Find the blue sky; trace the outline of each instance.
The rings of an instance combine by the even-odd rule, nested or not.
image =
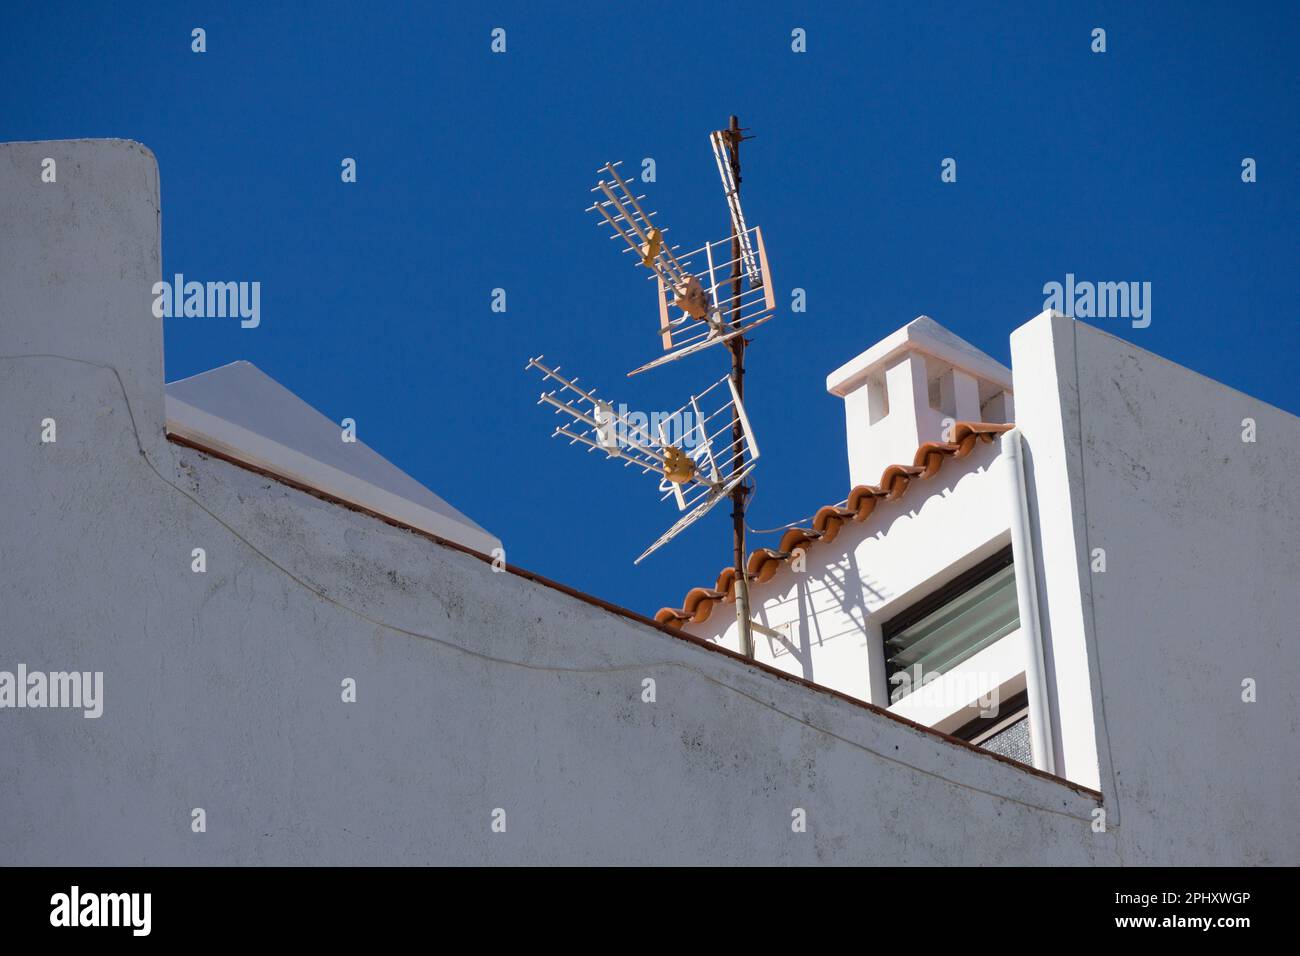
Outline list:
[[[782,314],[753,335],[746,402],[764,448],[750,525],[774,527],[843,497],[848,487],[841,402],[825,393],[825,374],[919,314],[927,314],[1005,363],[1010,331],[1042,309],[1044,283],[1065,278],[1152,282],[1151,326],[1098,318],[1092,324],[1291,412],[1300,412],[1293,365],[1300,348],[1294,310],[1300,207],[1300,15],[1294,5],[1123,4],[877,5],[528,4],[397,6],[369,4],[237,5],[43,3],[1,14],[0,140],[129,137],[152,148],[162,170],[163,276],[262,282],[261,327],[244,331],[234,320],[166,319],[166,377],[176,379],[241,358],[250,360],[332,418],[356,418],[360,438],[504,539],[510,561],[648,614],[729,563],[726,506],[636,569],[631,560],[676,517],[648,481],[547,438],[555,420],[535,404],[539,384],[523,363],[540,352],[636,409],[672,408],[727,367],[721,349],[627,381],[623,373],[658,354],[650,287],[583,213],[596,167],[607,159],[656,159],[658,182],[644,187],[680,241],[721,238],[728,224],[706,135],[734,112],[758,137],[743,146],[745,213],[763,228]],[[790,288],[806,289],[808,312],[789,314]],[[357,158],[358,183],[340,182],[341,158]],[[489,52],[492,28],[507,29],[507,53]],[[957,183],[940,183],[942,158],[957,159]],[[1242,158],[1257,159],[1258,183],[1241,182]],[[191,53],[190,30],[207,30],[207,53]],[[1090,52],[1092,28],[1107,30],[1107,52]],[[507,289],[507,313],[489,310],[495,287]],[[807,53],[791,52],[793,28],[807,30]]]

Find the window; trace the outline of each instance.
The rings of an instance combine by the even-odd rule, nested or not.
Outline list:
[[[1012,552],[1010,546],[964,573],[937,592],[918,602],[884,624],[883,630],[891,703],[902,699],[923,683],[946,672],[1019,627],[1018,608]]]
[[[1029,725],[1028,695],[1023,691],[1004,701],[1000,702],[997,715],[988,717],[980,717],[953,731],[951,735],[990,751],[1032,765],[1032,752]]]

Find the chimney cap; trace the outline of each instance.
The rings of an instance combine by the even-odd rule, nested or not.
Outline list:
[[[920,352],[938,359],[975,377],[995,384],[1010,392],[1013,378],[1009,369],[927,316],[922,315],[875,344],[827,376],[827,391],[842,398],[857,389],[874,372],[907,352]]]

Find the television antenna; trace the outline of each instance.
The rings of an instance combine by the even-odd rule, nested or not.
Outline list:
[[[729,343],[775,316],[775,302],[761,230],[746,226],[726,143],[730,129],[710,134],[730,214],[732,234],[679,256],[680,246],[669,244],[665,237],[668,230],[652,221],[657,212],[646,212],[641,203],[646,197],[634,193],[618,171],[621,162],[607,163],[598,172],[602,177],[591,191],[601,196],[587,211],[594,211],[610,229],[610,239],[623,239],[623,253],[632,252],[635,264],[648,269],[657,285],[659,328],[664,354],[627,373],[633,376],[715,345]],[[734,281],[738,271],[743,280],[738,284]]]
[[[625,410],[626,406],[598,396],[594,388],[587,388],[543,363],[543,355],[530,359],[525,368],[541,371],[544,383],[555,382],[559,387],[541,394],[538,403],[551,405],[565,419],[552,436],[567,438],[570,444],[585,446],[588,452],[600,451],[613,460],[657,478],[661,502],[673,499],[682,516],[635,560],[636,564],[678,535],[724,499],[748,477],[760,455],[741,400],[729,375],[718,379],[674,411],[648,416],[643,424]],[[731,436],[733,417],[741,423],[741,439],[737,442]]]
[[[746,138],[734,114],[727,129],[711,132],[710,140],[727,204],[730,226],[729,236],[686,252],[666,238],[668,231],[618,171],[621,162],[607,163],[599,169],[595,203],[588,208],[633,257],[634,264],[648,270],[657,290],[658,328],[663,354],[628,372],[630,377],[721,344],[731,353],[731,371],[652,426],[642,425],[625,411],[542,363],[542,356],[529,360],[527,368],[535,368],[559,386],[539,398],[568,419],[553,433],[658,478],[663,500],[674,499],[682,516],[635,560],[637,564],[694,523],[726,497],[732,499],[733,545],[737,615],[742,653],[754,656],[745,555],[745,505],[753,487],[747,482],[758,459],[758,448],[743,405],[745,335],[776,315],[775,298],[761,229],[747,225],[740,201],[740,143]]]

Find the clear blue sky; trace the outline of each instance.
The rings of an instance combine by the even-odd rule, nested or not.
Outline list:
[[[249,359],[335,420],[356,418],[359,437],[504,539],[510,561],[646,613],[711,580],[730,555],[725,507],[637,569],[631,560],[676,517],[647,481],[547,438],[554,419],[535,404],[538,382],[522,365],[540,351],[635,408],[676,408],[689,388],[723,374],[722,350],[628,381],[623,373],[657,354],[650,287],[583,214],[596,167],[605,159],[655,157],[659,181],[646,189],[679,239],[720,238],[727,224],[706,135],[734,113],[758,135],[743,150],[745,211],[764,231],[783,314],[753,336],[747,402],[764,449],[751,525],[776,526],[846,494],[842,403],[824,392],[825,374],[918,314],[928,314],[1005,363],[1010,331],[1042,309],[1044,283],[1065,278],[1152,282],[1152,325],[1138,331],[1122,320],[1092,320],[1106,331],[1295,413],[1300,212],[1300,18],[1295,4],[901,4],[830,8],[826,5],[540,4],[509,5],[249,4],[9,4],[0,18],[0,140],[126,137],[151,147],[162,171],[163,276],[262,282],[262,326],[246,331],[230,320],[167,319],[166,377],[176,379],[238,359]],[[808,312],[789,314],[789,289],[807,289]],[[358,159],[358,183],[340,183],[342,157]],[[491,54],[489,31],[507,29],[507,54]],[[1258,183],[1241,183],[1241,158],[1258,160]],[[492,288],[507,289],[508,313],[489,311]],[[942,158],[958,160],[958,182],[940,183]],[[1091,28],[1107,29],[1107,53],[1090,52]],[[191,53],[190,30],[206,28],[208,52]],[[807,30],[807,54],[790,52],[792,28]]]

